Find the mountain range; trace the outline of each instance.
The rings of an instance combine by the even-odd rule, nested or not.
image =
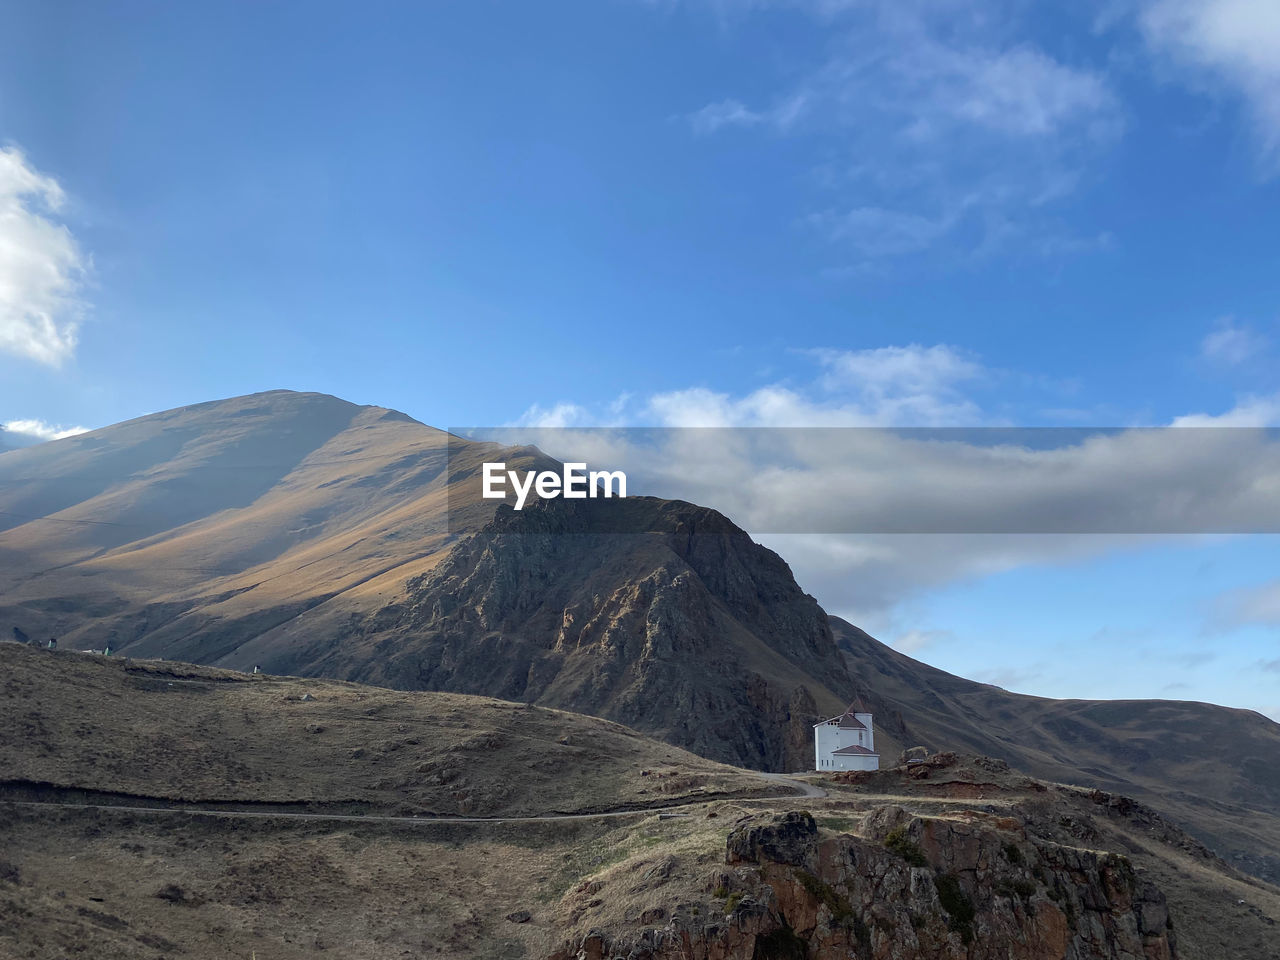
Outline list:
[[[861,696],[876,715],[878,749],[890,761],[910,745],[994,756],[1036,776],[1116,790],[1154,802],[1242,870],[1280,880],[1280,790],[1280,726],[1251,711],[1175,701],[1055,701],[1015,694],[939,671],[883,645],[850,623],[828,615],[796,582],[785,562],[709,506],[655,499],[540,501],[518,513],[479,498],[468,478],[486,459],[526,468],[549,461],[535,448],[504,449],[455,437],[394,411],[315,394],[275,391],[166,411],[70,438],[0,454],[0,630],[77,649],[111,649],[124,655],[364,682],[393,688],[477,694],[581,712],[623,723],[712,759],[765,770],[800,770],[812,765],[810,724]],[[616,534],[620,512],[634,533]]]

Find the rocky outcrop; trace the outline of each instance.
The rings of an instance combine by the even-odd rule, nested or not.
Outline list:
[[[954,818],[921,817],[889,805],[869,814],[859,834],[822,835],[809,813],[793,812],[759,821],[748,817],[728,835],[725,863],[707,882],[724,904],[724,918],[697,925],[687,916],[631,934],[590,933],[553,955],[552,960],[769,960],[854,958],[868,960],[1175,960],[1176,944],[1163,895],[1121,856],[1046,842],[1027,835],[1020,820],[970,811]]]
[[[361,624],[314,672],[397,687],[483,694],[575,710],[615,720],[712,758],[769,770],[805,769],[812,757],[811,725],[823,712],[842,707],[854,690],[822,609],[796,585],[785,563],[715,511],[676,501],[634,498],[623,501],[541,501],[518,512],[504,506],[484,529],[459,543],[432,572],[410,583],[408,600]]]

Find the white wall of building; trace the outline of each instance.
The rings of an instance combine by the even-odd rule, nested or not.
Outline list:
[[[865,729],[840,728],[838,717],[814,726],[815,742],[815,769],[819,771],[879,770],[879,760],[877,756],[859,755],[833,756],[833,751],[850,746],[860,746],[874,752],[874,731],[871,714],[861,713],[855,715]]]
[[[865,734],[866,742],[858,741],[858,745],[864,746],[871,751],[875,752],[873,720],[872,714],[868,713],[858,713],[854,715],[866,728]]]
[[[879,756],[857,755],[832,757],[833,765],[825,769],[834,770],[869,770],[873,771],[879,769]]]
[[[839,742],[838,720],[832,720],[815,726],[815,769],[821,770],[834,769],[827,762],[832,751],[846,745]]]

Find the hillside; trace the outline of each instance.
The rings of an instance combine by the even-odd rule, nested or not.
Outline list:
[[[874,692],[877,709],[901,722],[899,737],[935,750],[951,750],[997,757],[1035,776],[1127,793],[1156,805],[1243,870],[1280,883],[1280,753],[1280,726],[1257,713],[1208,704],[1176,701],[1062,701],[1017,694],[948,674],[893,650],[841,618],[829,618],[851,671]]]
[[[31,445],[31,440],[18,433],[6,429],[0,425],[0,453]]]
[[[0,695],[4,720],[0,765],[5,789],[42,797],[70,789],[133,802],[195,802],[301,811],[451,816],[517,816],[530,813],[595,811],[726,793],[747,795],[768,792],[768,784],[737,769],[717,764],[610,722],[578,714],[486,698],[440,693],[411,694],[342,682],[247,674],[180,663],[109,658],[0,643]]]
[[[167,411],[70,438],[0,455],[0,617],[34,636],[56,636],[75,647],[136,645],[177,656],[183,643],[209,663],[233,651],[247,637],[261,635],[336,597],[345,609],[374,603],[404,578],[426,569],[447,540],[443,516],[445,435],[390,410],[358,406],[326,396],[280,391]]]
[[[1080,960],[1275,960],[1280,891],[1237,873],[1152,810],[1122,797],[1032,780],[993,760],[942,755],[915,767],[811,778],[804,797],[780,795],[782,784],[709,762],[606,721],[514,703],[451,694],[398,692],[338,682],[244,674],[178,663],[130,661],[0,644],[0,770],[0,915],[20,921],[0,925],[0,955],[45,960],[91,950],[103,960],[253,956],[279,958],[425,956],[562,960],[579,956],[767,958],[798,947],[814,960],[908,954],[923,960],[1030,960],[1067,954]],[[512,820],[449,819],[455,813],[517,817]]]

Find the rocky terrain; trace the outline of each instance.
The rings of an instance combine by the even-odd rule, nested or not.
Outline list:
[[[797,587],[784,562],[714,511],[679,502],[634,497],[622,503],[543,501],[518,513],[505,507],[478,533],[465,539],[430,572],[408,583],[405,602],[387,607],[307,666],[311,671],[406,689],[448,689],[556,705],[622,721],[710,758],[773,770],[805,768],[812,756],[812,722],[841,709],[854,692],[821,607]],[[599,532],[626,511],[631,534]]]
[[[618,955],[659,958],[758,956],[904,958],[919,960],[1037,960],[1048,957],[1113,957],[1119,960],[1169,960],[1179,955],[1165,897],[1150,881],[1140,880],[1127,858],[1029,840],[1021,822],[1012,817],[919,817],[897,807],[883,807],[869,817],[862,834],[822,834],[810,812],[794,812],[738,826],[728,835],[725,866],[715,890],[725,892],[726,920],[696,931],[652,931],[623,946],[599,933],[560,953],[564,960],[584,955],[592,960]]]
[[[246,674],[181,664],[118,660],[0,643],[0,917],[0,956],[131,958],[316,957],[641,958],[1005,958],[1269,960],[1276,957],[1280,891],[1238,872],[1153,810],[1117,795],[1034,780],[998,761],[949,755],[873,774],[839,774],[785,783],[715,764],[606,721],[477,697],[392,691],[344,683]]]
[[[830,795],[782,813],[727,804],[715,813],[738,808],[728,831],[704,830],[703,841],[660,859],[638,854],[586,881],[560,903],[561,918],[575,930],[554,956],[555,960],[786,958],[856,957],[860,960],[987,960],[1202,958],[1280,958],[1276,926],[1280,890],[1234,870],[1154,811],[1128,798],[1020,777],[1000,761],[943,754],[919,765],[866,774],[824,775]]]

